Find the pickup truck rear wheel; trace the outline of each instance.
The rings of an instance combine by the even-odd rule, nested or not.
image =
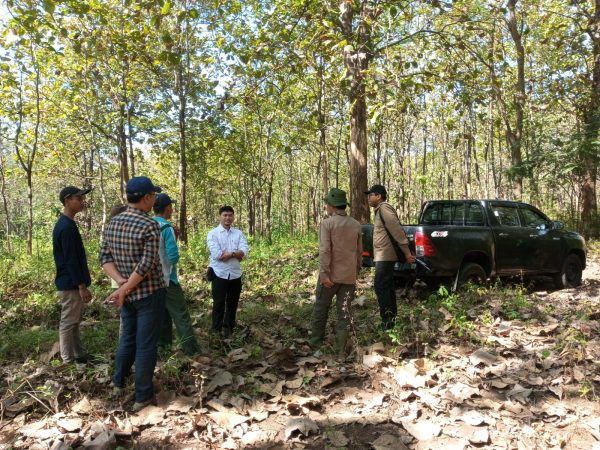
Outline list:
[[[582,264],[580,258],[571,252],[565,259],[560,273],[554,275],[554,281],[555,285],[558,289],[562,289],[574,287],[581,285],[582,277]]]
[[[487,280],[487,275],[483,267],[476,263],[467,263],[462,266],[459,274],[457,288],[469,282],[476,284],[482,284]]]

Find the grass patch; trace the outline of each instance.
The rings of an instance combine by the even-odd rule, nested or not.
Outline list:
[[[58,339],[58,330],[35,327],[16,330],[8,330],[3,333],[3,343],[0,349],[0,361],[5,362],[12,360],[24,360],[32,356],[36,356],[51,349],[53,345]]]

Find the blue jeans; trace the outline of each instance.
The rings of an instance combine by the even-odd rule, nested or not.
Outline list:
[[[161,288],[149,296],[139,300],[130,302],[125,302],[121,308],[121,335],[115,359],[115,372],[113,378],[114,385],[118,387],[125,387],[126,380],[130,373],[132,365],[135,361],[135,402],[144,402],[153,398],[153,374],[157,359],[157,341],[165,307],[166,289]]]

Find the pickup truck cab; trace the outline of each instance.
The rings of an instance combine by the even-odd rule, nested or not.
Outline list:
[[[586,248],[584,238],[576,232],[565,230],[563,223],[551,220],[534,206],[519,202],[500,200],[437,200],[425,202],[422,206],[418,225],[404,225],[411,249],[418,257],[418,264],[411,268],[406,265],[397,265],[396,277],[407,280],[416,277],[431,285],[448,280],[456,287],[468,281],[483,281],[490,277],[503,277],[545,275],[553,277],[557,289],[581,285],[582,272],[586,265]],[[363,225],[363,238],[365,250],[365,265],[372,265],[372,241],[373,225]]]

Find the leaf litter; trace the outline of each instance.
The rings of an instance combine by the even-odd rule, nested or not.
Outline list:
[[[218,350],[182,364],[180,378],[173,384],[160,364],[157,370],[158,387],[157,402],[132,415],[127,410],[133,392],[120,401],[109,399],[107,370],[69,372],[51,365],[56,348],[36,362],[3,366],[0,432],[0,448],[69,448],[104,449],[158,442],[164,448],[300,448],[397,449],[538,448],[559,449],[600,447],[600,412],[596,396],[600,383],[600,343],[599,264],[591,256],[581,288],[553,292],[537,285],[526,294],[530,306],[520,311],[520,318],[507,317],[502,308],[502,299],[488,298],[468,311],[474,325],[468,340],[453,333],[457,318],[446,308],[440,308],[441,331],[426,346],[410,344],[395,345],[377,340],[360,347],[355,340],[352,356],[343,361],[326,351],[313,353],[303,339],[287,340],[285,330],[297,320],[291,315],[283,315],[275,326],[259,321],[247,324],[245,342],[224,352]],[[414,321],[422,333],[431,333],[431,324]],[[368,298],[362,295],[362,309],[370,308]],[[369,290],[369,280],[362,280],[362,289]],[[360,335],[368,324],[357,324]],[[77,388],[83,377],[87,389]]]

